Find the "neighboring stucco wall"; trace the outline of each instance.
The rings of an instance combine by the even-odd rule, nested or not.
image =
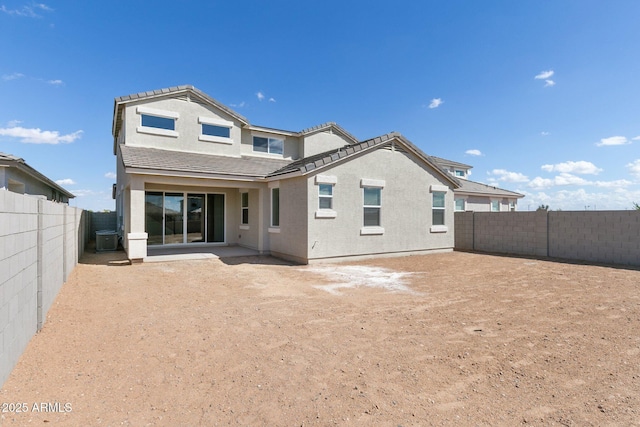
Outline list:
[[[334,187],[333,206],[337,214],[336,218],[315,218],[318,205],[318,191],[314,176],[309,176],[306,183],[308,196],[307,219],[309,223],[308,258],[312,259],[442,249],[453,249],[454,243],[453,192],[450,188],[446,195],[445,225],[449,228],[447,232],[434,233],[430,231],[432,223],[432,200],[431,185],[449,185],[446,181],[412,155],[380,148],[328,169],[321,170],[318,174],[337,177],[337,182]],[[381,193],[381,225],[384,229],[384,235],[360,235],[363,224],[363,190],[360,183],[362,178],[386,181]]]
[[[307,157],[331,150],[337,149],[354,142],[341,135],[328,130],[326,131],[322,131],[305,136],[302,141],[303,147],[302,157]]]
[[[9,188],[9,181],[12,180],[19,182],[24,185],[24,194],[33,195],[44,195],[48,200],[52,200],[54,192],[57,196],[58,201],[66,203],[68,202],[68,198],[64,195],[44,183],[25,173],[15,168],[10,167],[8,168],[0,167],[0,171],[4,171],[4,185],[0,186],[1,187]]]
[[[500,204],[500,212],[506,212],[510,211],[510,202],[512,201],[517,204],[517,199],[512,199],[501,197],[481,196],[473,195],[465,196],[467,195],[456,194],[456,199],[460,198],[464,198],[466,200],[465,209],[466,211],[483,212],[491,212],[491,200],[499,200]]]

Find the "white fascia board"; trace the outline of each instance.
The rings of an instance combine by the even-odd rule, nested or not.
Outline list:
[[[275,135],[284,136],[296,136],[295,132],[266,128],[255,126],[246,126],[245,128],[250,130],[252,133],[252,135],[258,136],[262,136],[267,137]]]
[[[144,106],[137,106],[136,109],[137,114],[147,114],[166,118],[179,119],[179,113],[171,111],[152,108]]]

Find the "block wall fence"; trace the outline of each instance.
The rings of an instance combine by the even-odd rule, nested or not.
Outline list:
[[[627,211],[565,211],[505,212],[455,212],[455,249],[460,250],[475,251],[545,257],[600,263],[636,266],[640,266],[640,211],[631,210]]]
[[[82,209],[48,201],[43,198],[13,193],[5,190],[0,190],[0,386],[4,383],[33,335],[42,328],[49,310],[60,289],[77,263],[90,237],[89,228],[90,218]]]

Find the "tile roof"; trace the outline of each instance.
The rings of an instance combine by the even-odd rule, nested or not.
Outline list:
[[[443,166],[446,165],[450,166],[463,168],[467,169],[471,169],[472,167],[473,166],[462,163],[434,156],[430,156],[435,162]]]
[[[69,198],[75,198],[75,196],[52,180],[47,177],[29,165],[21,158],[6,153],[0,152],[0,162],[9,166],[13,166],[22,171],[28,174],[52,188],[63,194]]]
[[[270,173],[283,167],[292,161],[286,160],[242,156],[241,158],[176,151],[144,147],[120,145],[124,166],[130,168],[204,174],[218,174],[234,176],[242,176],[259,178],[265,177]]]
[[[336,130],[344,135],[355,143],[357,143],[360,141],[358,139],[336,123],[334,122],[327,122],[322,124],[301,130],[298,134],[299,135],[303,136],[317,131],[321,131],[327,129],[332,128]]]
[[[304,174],[321,167],[356,154],[371,147],[384,145],[392,140],[398,141],[415,154],[421,158],[434,169],[441,173],[441,175],[457,187],[461,186],[458,180],[443,170],[416,146],[398,132],[392,132],[356,144],[346,145],[337,150],[332,150],[295,161],[270,174],[269,177],[274,177],[290,173],[297,172]]]
[[[461,187],[455,190],[458,193],[466,193],[487,195],[491,195],[521,198],[525,196],[519,193],[480,183],[463,179],[460,179]]]

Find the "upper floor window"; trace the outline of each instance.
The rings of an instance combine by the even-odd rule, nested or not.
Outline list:
[[[465,178],[466,176],[466,171],[464,170],[459,169],[455,169],[454,174],[457,177]]]
[[[494,212],[499,212],[500,210],[500,201],[498,200],[491,200],[491,211]]]
[[[176,131],[176,121],[179,117],[179,114],[174,112],[150,108],[142,106],[138,106],[136,111],[141,117],[140,125],[137,129],[138,132],[169,136],[177,137],[179,135]]]
[[[145,127],[150,127],[154,128],[170,130],[175,131],[175,119],[144,114],[141,114],[141,125]]]
[[[198,121],[201,125],[201,133],[198,140],[204,141],[230,144],[234,143],[231,137],[231,129],[233,126],[233,122],[223,120],[204,117],[199,117]]]
[[[253,136],[253,152],[260,152],[272,154],[276,154],[283,155],[284,142],[282,139],[267,137]]]

